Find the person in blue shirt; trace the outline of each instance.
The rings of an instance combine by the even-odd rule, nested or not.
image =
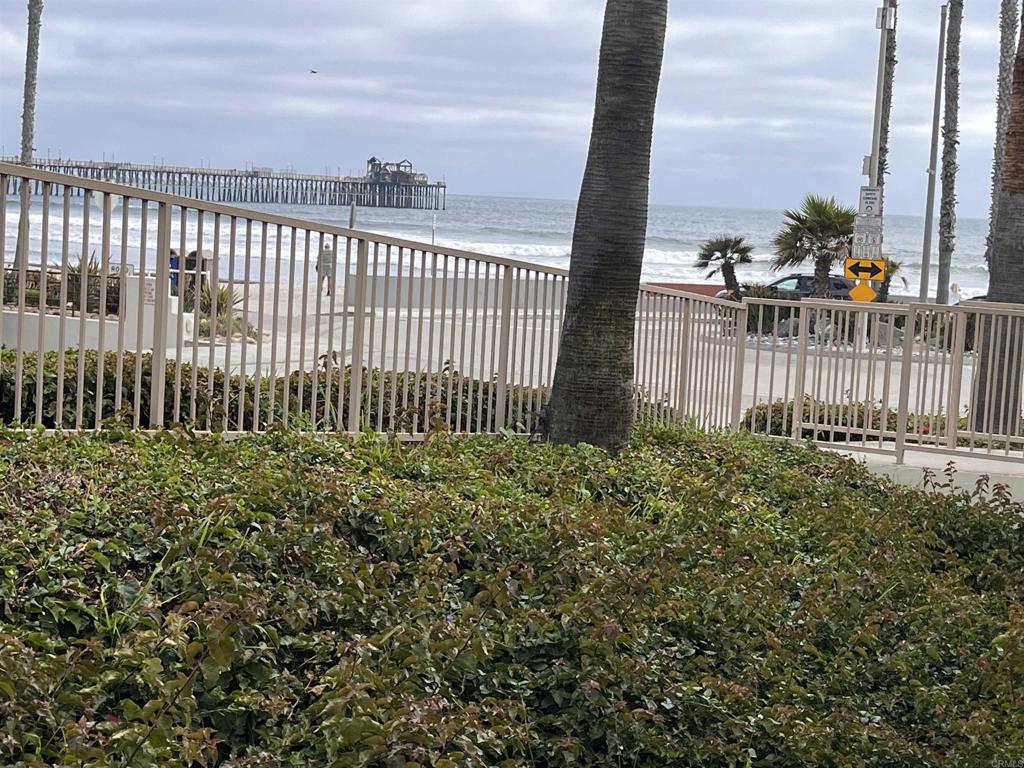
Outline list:
[[[170,249],[170,276],[171,296],[178,296],[179,259],[176,249]]]

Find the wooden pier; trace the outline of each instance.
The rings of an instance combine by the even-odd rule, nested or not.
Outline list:
[[[34,159],[33,168],[73,175],[88,179],[112,182],[214,202],[346,206],[354,202],[357,206],[437,210],[446,208],[446,183],[430,182],[425,174],[415,172],[409,162],[387,163],[371,158],[367,165],[367,175],[363,177],[304,174],[267,168],[239,169],[220,169],[58,159]],[[7,180],[7,195],[18,194],[18,180],[12,177]],[[32,195],[42,195],[42,183],[32,184]],[[18,162],[12,158],[0,158],[4,162]],[[79,194],[82,188],[74,188],[72,194]]]

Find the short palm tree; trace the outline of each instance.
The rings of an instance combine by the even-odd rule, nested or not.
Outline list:
[[[721,235],[708,240],[701,246],[695,266],[699,269],[707,269],[713,267],[707,274],[708,279],[720,272],[725,283],[726,289],[734,300],[740,301],[740,286],[736,276],[735,267],[740,264],[750,264],[752,260],[751,255],[753,247],[745,242],[744,237],[738,236]]]
[[[909,290],[909,284],[906,278],[903,274],[903,263],[883,256],[885,264],[885,278],[881,283],[876,301],[883,303],[888,301],[893,280],[898,277],[904,288]]]
[[[830,295],[829,274],[833,264],[846,258],[851,254],[854,221],[857,213],[853,208],[841,205],[834,197],[808,195],[799,210],[788,210],[784,212],[784,225],[772,241],[777,252],[773,265],[774,270],[801,265],[810,260],[814,265],[814,293],[816,297],[826,298]]]

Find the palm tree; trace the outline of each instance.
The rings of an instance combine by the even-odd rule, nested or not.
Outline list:
[[[955,185],[958,168],[957,164],[959,95],[960,87],[960,46],[963,15],[963,0],[949,0],[949,9],[945,71],[945,97],[943,130],[943,150],[941,170],[941,187],[936,304],[948,304],[951,264],[955,243],[956,216],[956,196]]]
[[[901,274],[903,270],[903,263],[884,256],[885,270],[885,278],[881,283],[876,301],[882,303],[888,302],[892,281],[898,276],[905,290],[910,288],[905,276]]]
[[[1009,106],[1005,153],[1002,162],[994,220],[988,297],[991,301],[1024,304],[1024,25],[1021,26],[1013,71],[1013,82]],[[1009,365],[1019,366],[1024,354],[1024,339],[1019,318],[1012,327],[1013,317],[1007,315],[997,328],[992,320],[981,321],[981,341],[972,410],[974,429],[984,432],[991,431],[1006,434],[1018,434],[1021,415],[1021,378],[1018,366],[1007,371]]]
[[[745,242],[744,237],[738,236],[721,235],[703,243],[698,253],[698,258],[695,265],[698,269],[707,269],[714,264],[715,266],[706,274],[709,279],[720,272],[723,278],[727,290],[732,298],[738,302],[741,298],[741,292],[735,269],[738,264],[750,264],[752,260],[751,255],[753,247]]]
[[[22,164],[31,164],[33,156],[35,113],[39,51],[39,38],[43,5],[43,0],[27,0],[28,20],[23,102],[21,151],[20,160]]]
[[[628,440],[633,422],[634,335],[637,301],[645,243],[653,122],[667,26],[667,0],[607,0],[599,61],[595,107],[589,152],[577,208],[562,334],[550,402],[545,413],[543,429],[550,440],[560,443],[589,443],[615,450]]]
[[[785,223],[773,240],[776,254],[773,264],[774,270],[801,265],[808,260],[813,261],[815,281],[814,296],[826,298],[830,295],[829,273],[834,264],[845,259],[851,252],[854,222],[856,215],[855,209],[839,204],[834,197],[807,195],[799,211],[788,210],[784,212]]]
[[[1009,114],[1009,105],[1013,80],[1013,67],[1019,20],[1019,0],[1002,0],[1000,23],[1000,58],[998,80],[997,119],[992,178],[992,197],[990,211],[990,229],[986,242],[986,262],[990,262],[1000,173],[1002,161],[1005,154],[1006,136]]]
[[[878,165],[877,184],[880,189],[884,189],[889,147],[889,140],[895,70],[898,63],[897,54],[897,46],[896,27],[889,31],[887,38],[885,78],[884,77]],[[889,0],[888,5],[894,17],[898,18],[897,13],[898,0]],[[880,216],[884,205],[884,193],[880,198]]]
[[[22,125],[22,134],[20,160],[22,164],[31,164],[33,156],[34,140],[35,109],[39,52],[39,37],[43,0],[28,0],[27,7],[28,12],[25,74],[24,83]],[[28,222],[26,216],[24,222],[20,220],[14,258],[14,268],[19,270],[26,258],[28,235]],[[21,193],[22,199],[22,210],[27,209],[28,185],[23,184]]]

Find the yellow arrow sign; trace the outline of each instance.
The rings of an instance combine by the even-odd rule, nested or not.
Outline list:
[[[869,283],[865,281],[861,281],[851,290],[849,295],[852,300],[859,302],[873,302],[878,293],[871,287]]]
[[[847,258],[845,262],[845,277],[853,279],[879,281],[884,280],[886,275],[886,263],[884,259],[875,259]]]

